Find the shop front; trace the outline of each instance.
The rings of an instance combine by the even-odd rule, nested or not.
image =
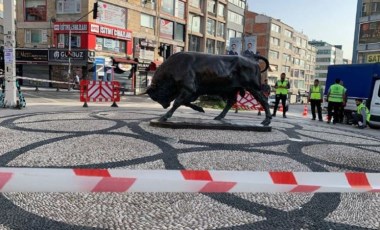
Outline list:
[[[49,80],[48,49],[26,49],[16,48],[16,75],[25,77],[38,79],[43,80]],[[33,81],[28,79],[19,79],[20,85],[27,86],[37,86],[48,87],[50,83],[46,82]]]
[[[93,67],[93,63],[95,52],[86,50],[78,49],[72,49],[71,54],[70,60],[66,49],[49,49],[49,62],[51,73],[51,80],[65,82],[73,82],[76,75],[78,75],[80,79],[91,79],[88,75],[88,69]],[[69,86],[66,84],[53,84],[52,86],[56,88],[66,88]],[[69,72],[71,73],[69,76]]]

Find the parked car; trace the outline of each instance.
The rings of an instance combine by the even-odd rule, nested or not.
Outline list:
[[[268,103],[271,108],[273,108],[275,104],[276,96],[277,95],[270,95],[268,99]],[[289,103],[289,98],[287,98],[285,107],[285,111],[288,111],[289,106],[290,102]],[[279,106],[281,105],[281,101],[280,100]]]

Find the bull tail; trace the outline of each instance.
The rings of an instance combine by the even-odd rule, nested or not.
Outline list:
[[[258,55],[256,56],[257,60],[261,60],[260,59],[264,61],[266,66],[265,67],[262,71],[261,69],[261,73],[262,73],[268,70],[269,66],[269,62],[268,59],[260,55]]]

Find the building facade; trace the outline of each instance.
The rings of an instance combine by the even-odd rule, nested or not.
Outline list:
[[[279,78],[281,73],[285,73],[290,83],[290,93],[295,94],[303,93],[308,91],[310,85],[313,82],[315,74],[315,65],[316,49],[308,44],[308,37],[302,33],[298,32],[288,25],[276,19],[260,14],[253,12],[246,11],[245,14],[246,21],[245,28],[245,36],[253,35],[257,36],[257,51],[262,55],[268,58],[270,65],[270,70],[265,75],[268,79],[268,83],[273,86]]]
[[[357,7],[356,19],[355,28],[355,35],[354,39],[352,63],[367,63],[380,62],[380,0],[358,0]]]
[[[230,39],[233,38],[239,38],[243,39],[244,30],[245,18],[246,0],[228,0],[227,9],[227,22],[226,43],[226,49],[230,51]],[[239,52],[242,51],[241,49]]]
[[[344,64],[343,59],[343,55],[342,46],[340,45],[332,45],[326,42],[322,41],[318,41],[312,40],[314,41],[309,41],[309,44],[316,47],[318,49],[317,53],[316,62],[316,70],[315,78],[320,80],[321,85],[325,85],[329,65],[342,64]]]

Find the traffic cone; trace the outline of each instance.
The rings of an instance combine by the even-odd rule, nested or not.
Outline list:
[[[283,108],[282,103],[279,107],[278,111],[283,112]]]
[[[309,114],[308,113],[307,105],[304,106],[303,116],[305,117]]]

